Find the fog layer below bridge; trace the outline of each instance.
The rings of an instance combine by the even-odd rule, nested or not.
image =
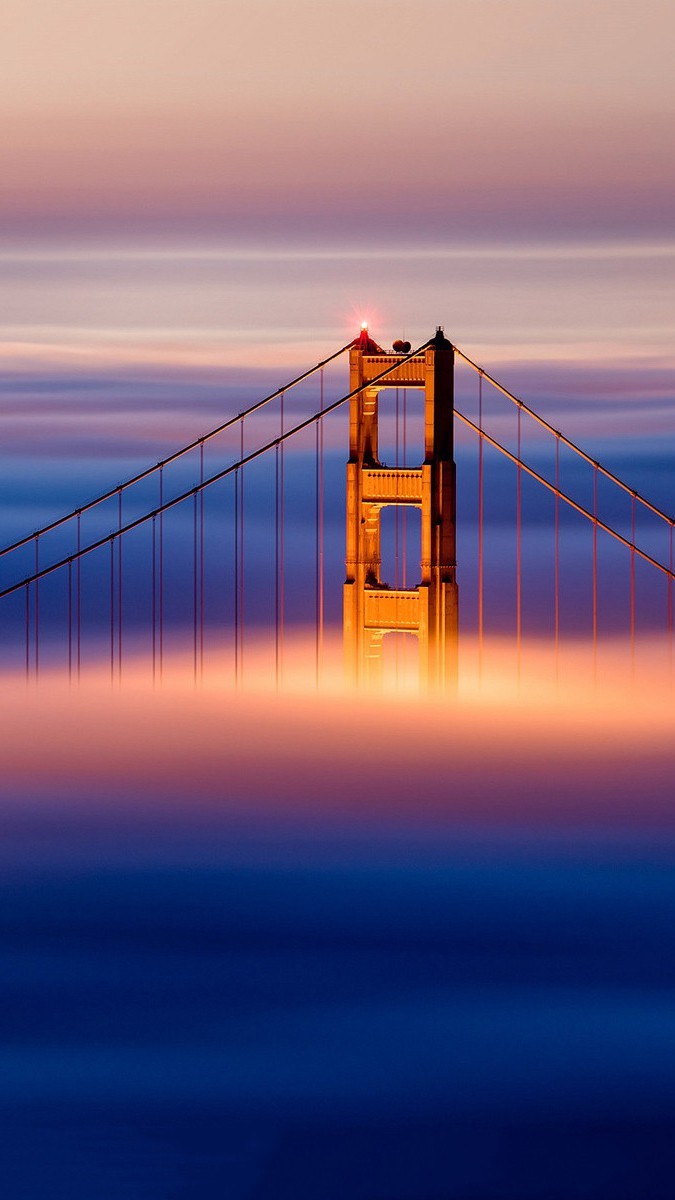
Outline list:
[[[0,1101],[5,1194],[31,1197],[47,1177],[54,1196],[233,1197],[472,1197],[666,1196],[675,1083],[672,729],[663,674],[643,677],[635,689],[593,691],[586,680],[554,696],[540,680],[517,694],[493,681],[454,702],[318,696],[300,684],[283,695],[192,686],[189,666],[156,691],[130,666],[122,687],[111,689],[106,673],[72,690],[44,676],[38,690],[7,679],[2,705],[2,1025]]]

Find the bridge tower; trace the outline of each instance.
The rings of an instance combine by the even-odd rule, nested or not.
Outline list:
[[[392,631],[417,634],[422,686],[441,691],[456,682],[458,641],[458,591],[456,579],[456,473],[454,459],[454,349],[439,327],[434,338],[417,354],[401,361],[401,354],[384,352],[369,336],[365,327],[350,349],[350,392],[359,391],[350,400],[350,453],[347,467],[346,540],[346,574],[343,615],[345,657],[348,676],[354,684],[377,684],[381,678],[383,637]],[[424,462],[418,467],[390,468],[378,459],[378,395],[381,389],[398,386],[424,390]],[[419,584],[412,588],[394,588],[381,580],[380,528],[382,508],[393,505],[421,508],[421,555]],[[388,367],[393,368],[384,380],[368,386]]]

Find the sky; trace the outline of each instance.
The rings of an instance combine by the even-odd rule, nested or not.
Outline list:
[[[595,0],[590,4],[544,0],[376,0],[366,5],[340,0],[318,8],[305,0],[234,2],[59,0],[55,4],[9,2],[2,11],[3,217],[15,229],[85,226],[136,229],[178,225],[196,234],[201,224],[225,237],[242,229],[301,236],[307,227],[326,236],[424,241],[469,233],[622,236],[657,239],[671,234],[672,156],[668,153],[672,99],[669,48],[673,32],[672,8],[663,0]]]

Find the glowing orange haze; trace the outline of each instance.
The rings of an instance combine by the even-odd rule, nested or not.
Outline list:
[[[520,818],[536,823],[592,821],[603,816],[619,821],[672,820],[672,690],[658,662],[644,668],[634,689],[625,686],[625,663],[616,658],[616,679],[592,689],[585,646],[567,655],[565,677],[578,680],[555,691],[550,682],[550,660],[533,646],[519,694],[506,655],[492,654],[492,668],[479,688],[476,677],[464,679],[458,700],[433,702],[408,692],[383,698],[345,695],[335,675],[328,672],[318,699],[309,673],[289,680],[283,693],[255,682],[255,652],[250,652],[248,686],[238,695],[214,676],[195,689],[189,662],[171,663],[162,688],[152,689],[146,664],[128,667],[122,688],[111,688],[108,672],[93,670],[80,687],[67,688],[62,678],[44,676],[38,687],[6,686],[0,703],[4,803],[83,802],[88,812],[100,803],[118,810],[155,806],[193,810],[203,804],[225,817],[257,811],[275,819],[317,822],[340,816],[357,826],[374,819],[398,822],[510,820]]]

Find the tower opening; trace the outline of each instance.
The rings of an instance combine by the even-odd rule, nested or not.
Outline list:
[[[415,506],[405,505],[383,507],[380,516],[380,553],[381,559],[380,578],[384,585],[394,588],[416,588],[420,582],[421,544],[421,510]]]
[[[424,459],[424,404],[418,389],[408,388],[391,388],[387,387],[380,392],[378,398],[378,442],[380,463],[390,468],[419,467]]]

